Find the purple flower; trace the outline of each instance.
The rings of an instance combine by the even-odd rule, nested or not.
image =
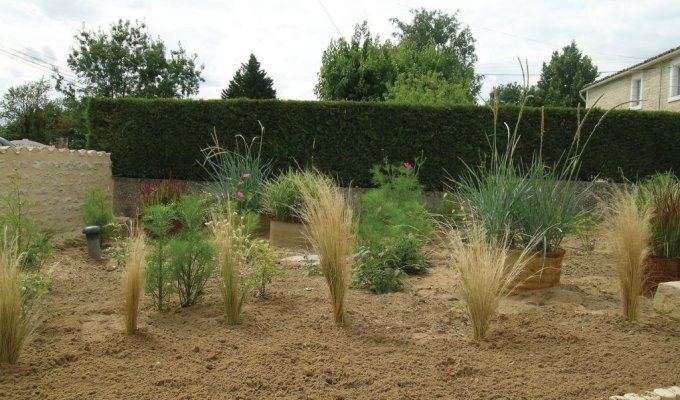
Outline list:
[[[243,173],[241,177],[243,178],[241,179],[247,179],[251,177],[251,174],[247,172],[245,173]]]
[[[239,191],[238,193],[237,191],[237,196],[239,199],[243,199],[245,196],[243,192]]]
[[[407,162],[406,162],[402,165],[407,169],[409,170],[413,169],[413,165]]]

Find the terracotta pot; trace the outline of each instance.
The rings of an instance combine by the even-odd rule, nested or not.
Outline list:
[[[643,295],[650,297],[654,295],[659,284],[664,282],[680,280],[680,258],[671,258],[659,256],[648,256],[645,260],[643,268],[643,274],[641,290]]]
[[[272,219],[270,223],[269,240],[272,245],[283,247],[303,247],[308,248],[310,245],[305,235],[307,230],[305,226],[301,223],[295,223],[279,221]]]
[[[560,249],[556,252],[549,253],[537,252],[531,255],[523,269],[513,281],[511,285],[513,288],[512,292],[515,293],[533,290],[543,289],[555,286],[560,283],[561,269],[565,251],[564,249]],[[507,263],[515,262],[521,253],[519,250],[511,250],[508,255]]]
[[[261,237],[265,237],[269,235],[270,231],[270,224],[272,219],[270,215],[266,214],[259,214],[259,220],[258,225],[255,229],[253,233],[256,236]]]

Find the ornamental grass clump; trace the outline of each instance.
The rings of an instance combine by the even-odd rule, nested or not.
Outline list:
[[[240,269],[247,262],[247,257],[250,252],[250,242],[243,218],[229,208],[224,214],[218,214],[213,216],[211,227],[215,242],[215,257],[221,280],[220,289],[224,304],[225,325],[234,325],[240,323],[240,316],[244,301],[249,291],[248,286],[242,287]]]
[[[308,227],[308,234],[310,242],[320,258],[320,267],[329,289],[333,315],[336,324],[344,324],[344,301],[350,278],[350,272],[352,261],[352,252],[354,245],[354,236],[352,230],[352,221],[353,213],[346,201],[340,188],[328,177],[317,172],[308,174],[308,180],[298,182],[304,201],[303,207],[299,210],[299,214]]]
[[[261,186],[272,173],[272,165],[270,161],[265,161],[262,156],[262,148],[265,128],[260,124],[261,130],[261,135],[252,139],[249,144],[243,135],[235,136],[235,145],[233,149],[229,149],[222,146],[219,141],[216,132],[213,133],[213,145],[202,150],[204,158],[203,166],[212,182],[216,185],[218,194],[222,201],[239,200],[235,204],[240,210],[245,209],[252,211],[260,211],[261,205]]]
[[[262,207],[263,211],[277,221],[290,222],[303,222],[299,212],[303,208],[304,200],[301,189],[303,187],[308,187],[314,184],[314,174],[307,172],[290,169],[288,171],[265,183],[262,188]]]
[[[608,207],[604,221],[604,229],[607,247],[614,260],[614,265],[618,278],[621,292],[623,308],[623,315],[629,320],[638,320],[638,302],[642,284],[644,260],[649,251],[649,244],[652,237],[652,231],[650,223],[652,216],[652,210],[645,204],[639,204],[638,199],[637,187],[629,191],[615,190],[612,205]]]
[[[139,312],[139,304],[144,292],[143,287],[144,282],[143,278],[144,264],[146,256],[146,239],[143,230],[139,230],[139,232],[128,239],[127,246],[126,266],[122,276],[122,284],[123,306],[125,328],[127,334],[134,334],[137,329],[137,324]]]
[[[14,364],[18,361],[22,348],[30,333],[29,324],[31,314],[29,305],[22,300],[22,281],[20,268],[21,264],[21,257],[18,252],[16,240],[8,240],[6,231],[3,238],[0,242],[0,364],[5,363]]]
[[[518,256],[510,258],[508,254],[509,234],[507,230],[499,242],[497,235],[489,235],[486,231],[484,225],[472,219],[463,230],[457,230],[449,229],[448,236],[451,246],[454,259],[454,265],[460,273],[460,294],[466,305],[466,310],[473,328],[473,337],[476,341],[484,339],[502,298],[506,296],[512,291],[515,279],[519,276],[528,260],[531,247],[536,240],[530,241],[528,246]]]
[[[654,175],[642,183],[639,192],[640,201],[649,205],[652,213],[651,222],[652,236],[650,250],[650,255],[670,258],[675,257],[680,257],[680,183],[672,172]]]

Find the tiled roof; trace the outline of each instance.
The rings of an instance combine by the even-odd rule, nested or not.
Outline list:
[[[650,63],[675,52],[680,51],[680,46],[673,48],[654,56],[647,59],[639,63],[626,68],[619,71],[613,74],[599,79],[585,86],[582,90],[586,90],[603,82],[613,78],[624,74],[629,71],[637,69],[642,66],[646,64]]]

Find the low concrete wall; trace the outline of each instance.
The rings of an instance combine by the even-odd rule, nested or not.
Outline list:
[[[49,229],[59,233],[82,229],[83,223],[81,208],[84,202],[84,194],[89,187],[100,186],[107,190],[112,198],[114,183],[111,172],[110,154],[103,152],[48,148],[0,147],[0,195],[5,196],[12,195],[14,188],[18,188],[26,215],[37,220],[41,229]],[[0,215],[6,212],[6,202],[0,202]]]
[[[115,178],[114,193],[114,212],[118,215],[122,215],[131,217],[135,215],[135,211],[141,208],[141,204],[139,190],[144,180],[133,178]],[[599,201],[607,201],[610,197],[614,186],[621,185],[608,182],[599,181],[597,182],[580,182],[578,186],[581,190],[589,190],[590,194],[587,198],[586,203],[583,207],[590,208],[595,207]],[[440,211],[440,207],[444,193],[428,191],[424,194],[427,207],[429,211],[434,212]],[[216,194],[216,188],[209,182],[203,182],[189,181],[189,187],[191,192],[202,191],[208,191]],[[359,199],[361,195],[371,189],[363,188],[352,188],[353,206],[356,210],[359,206]]]

